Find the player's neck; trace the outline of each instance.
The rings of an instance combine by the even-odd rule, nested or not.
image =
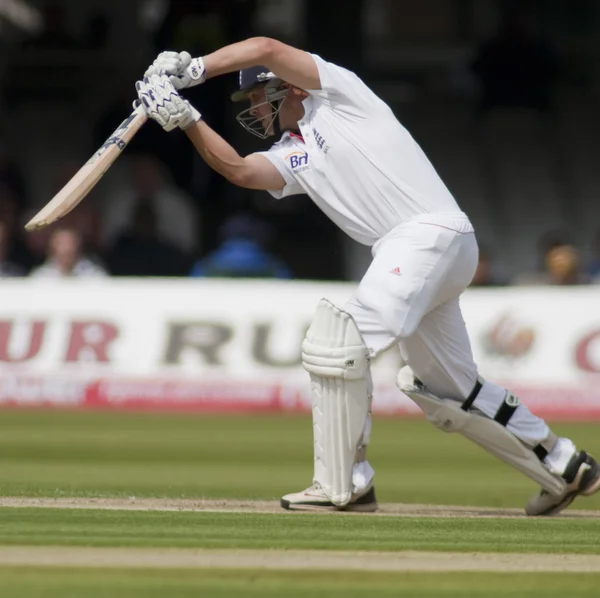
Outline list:
[[[299,122],[305,117],[305,109],[301,102],[294,102],[292,101],[283,105],[279,113],[279,120],[281,129],[300,134]]]

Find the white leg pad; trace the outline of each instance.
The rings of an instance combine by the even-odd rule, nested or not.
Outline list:
[[[560,476],[552,474],[540,461],[532,450],[527,447],[501,424],[476,412],[464,411],[457,401],[439,398],[434,395],[412,385],[399,381],[400,390],[409,396],[424,412],[428,421],[445,432],[457,432],[469,439],[491,454],[517,469],[539,484],[546,490],[553,494],[559,495],[565,491],[565,482]]]
[[[303,367],[310,373],[312,398],[315,462],[314,481],[318,482],[333,504],[343,507],[350,502],[353,492],[352,474],[354,465],[363,447],[363,431],[367,429],[371,398],[371,384],[368,350],[351,315],[339,309],[323,298],[319,303],[313,320],[302,346]]]

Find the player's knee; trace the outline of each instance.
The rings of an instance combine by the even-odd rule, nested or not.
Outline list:
[[[348,313],[338,308],[326,299],[322,299],[319,303],[311,324],[302,345],[302,356],[303,366],[309,373],[330,378],[338,378],[346,380],[365,379],[369,378],[369,352],[353,317]]]

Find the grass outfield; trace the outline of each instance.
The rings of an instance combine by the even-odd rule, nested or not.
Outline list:
[[[109,597],[286,597],[338,596],[481,597],[598,596],[600,581],[600,518],[577,515],[547,519],[462,517],[459,510],[451,517],[333,514],[148,511],[12,507],[0,509],[0,598]],[[211,498],[276,501],[281,494],[306,486],[312,475],[312,431],[309,417],[255,417],[37,411],[4,411],[0,413],[0,497],[162,497],[175,500]],[[536,486],[459,436],[441,433],[422,420],[375,419],[370,459],[377,471],[377,493],[382,504],[394,502],[520,509]],[[600,456],[600,426],[593,424],[555,425],[556,433],[570,436],[582,447]],[[575,508],[600,510],[600,496],[578,500]],[[422,558],[419,573],[406,564],[407,554]],[[309,555],[302,570],[292,570],[298,554]],[[236,550],[255,556],[243,565]],[[201,565],[194,560],[199,550],[209,559]],[[211,565],[210,558],[227,557],[233,560]],[[369,570],[369,556],[382,571]],[[154,565],[147,557],[154,550]]]
[[[542,577],[521,574],[459,573],[431,573],[425,576],[413,573],[315,572],[308,577],[305,572],[285,571],[260,571],[178,570],[162,571],[142,569],[116,570],[22,568],[0,569],[0,585],[4,596],[24,598],[111,598],[117,596],[131,598],[230,598],[234,596],[253,598],[313,598],[317,596],[332,598],[363,598],[370,595],[384,598],[402,596],[410,598],[453,598],[476,597],[563,598],[567,596],[575,598],[597,596],[600,576],[595,574],[546,574]]]
[[[335,515],[286,513],[276,514],[242,513],[154,512],[52,509],[35,508],[0,508],[0,545],[122,547],[202,548],[219,549],[313,549],[357,551],[427,551],[600,554],[600,519],[547,518],[543,519],[420,518],[382,517],[363,515]]]
[[[154,414],[12,411],[3,411],[0,417],[0,496],[150,496],[204,498],[278,499],[284,493],[299,490],[309,484],[312,476],[312,431],[310,418],[273,416],[248,417]],[[522,508],[527,498],[536,488],[534,484],[456,434],[445,434],[421,420],[379,419],[375,418],[369,457],[376,470],[376,486],[380,502],[468,505]],[[557,433],[571,436],[581,447],[600,456],[600,426],[596,424],[562,424],[554,427]],[[599,496],[577,501],[577,508],[600,509]]]

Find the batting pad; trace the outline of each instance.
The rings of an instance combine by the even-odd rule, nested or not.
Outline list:
[[[487,417],[476,412],[464,411],[458,402],[448,399],[443,399],[409,384],[403,384],[399,377],[398,383],[400,390],[410,397],[424,412],[428,421],[445,432],[458,432],[490,453],[521,472],[552,494],[559,495],[565,491],[565,482],[560,476],[554,475],[543,465],[533,451],[524,444],[501,424]]]
[[[309,372],[311,380],[315,468],[314,481],[319,483],[331,502],[338,506],[345,506],[352,498],[352,472],[361,444],[370,406],[370,376],[368,350],[352,317],[323,298],[319,303],[311,325],[302,346],[303,367]]]

